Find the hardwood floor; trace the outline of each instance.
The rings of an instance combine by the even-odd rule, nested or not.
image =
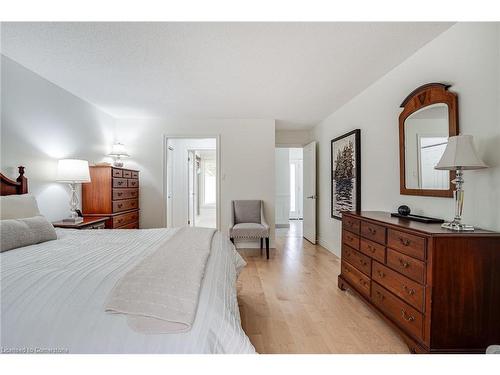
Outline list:
[[[259,249],[239,250],[248,264],[242,272],[238,281],[238,298],[243,328],[259,353],[408,353],[408,349],[401,338],[375,313],[350,292],[344,292],[337,288],[337,276],[340,271],[340,259],[320,246],[312,244],[302,238],[301,222],[292,222],[291,229],[277,229],[277,250],[271,250],[271,259],[266,261],[265,252],[261,257]]]

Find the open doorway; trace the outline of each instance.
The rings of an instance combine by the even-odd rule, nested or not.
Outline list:
[[[197,138],[171,137],[167,136],[165,142],[166,154],[165,189],[166,203],[166,226],[171,228],[189,226],[218,228],[219,218],[219,168],[218,137]]]
[[[280,147],[276,149],[275,169],[276,167],[276,198],[275,196],[276,206],[275,219],[277,228],[288,228],[292,226],[296,228],[302,225],[303,213],[303,148]]]

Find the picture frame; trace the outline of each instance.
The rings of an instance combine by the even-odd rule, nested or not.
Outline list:
[[[356,129],[331,140],[331,218],[341,220],[343,211],[361,211],[361,148],[360,129]]]

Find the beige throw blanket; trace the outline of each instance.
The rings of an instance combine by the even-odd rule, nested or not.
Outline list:
[[[128,323],[131,328],[142,333],[152,334],[185,332],[190,330],[195,318],[201,285],[215,230],[207,228],[181,228],[170,239],[165,242],[153,253],[138,264],[121,278],[109,294],[105,308],[107,312],[126,314]]]

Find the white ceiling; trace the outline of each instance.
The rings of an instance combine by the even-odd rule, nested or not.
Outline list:
[[[2,53],[63,88],[88,101],[115,117],[266,118],[277,119],[277,129],[299,129],[313,126],[337,109],[449,27],[451,23],[2,23]]]

